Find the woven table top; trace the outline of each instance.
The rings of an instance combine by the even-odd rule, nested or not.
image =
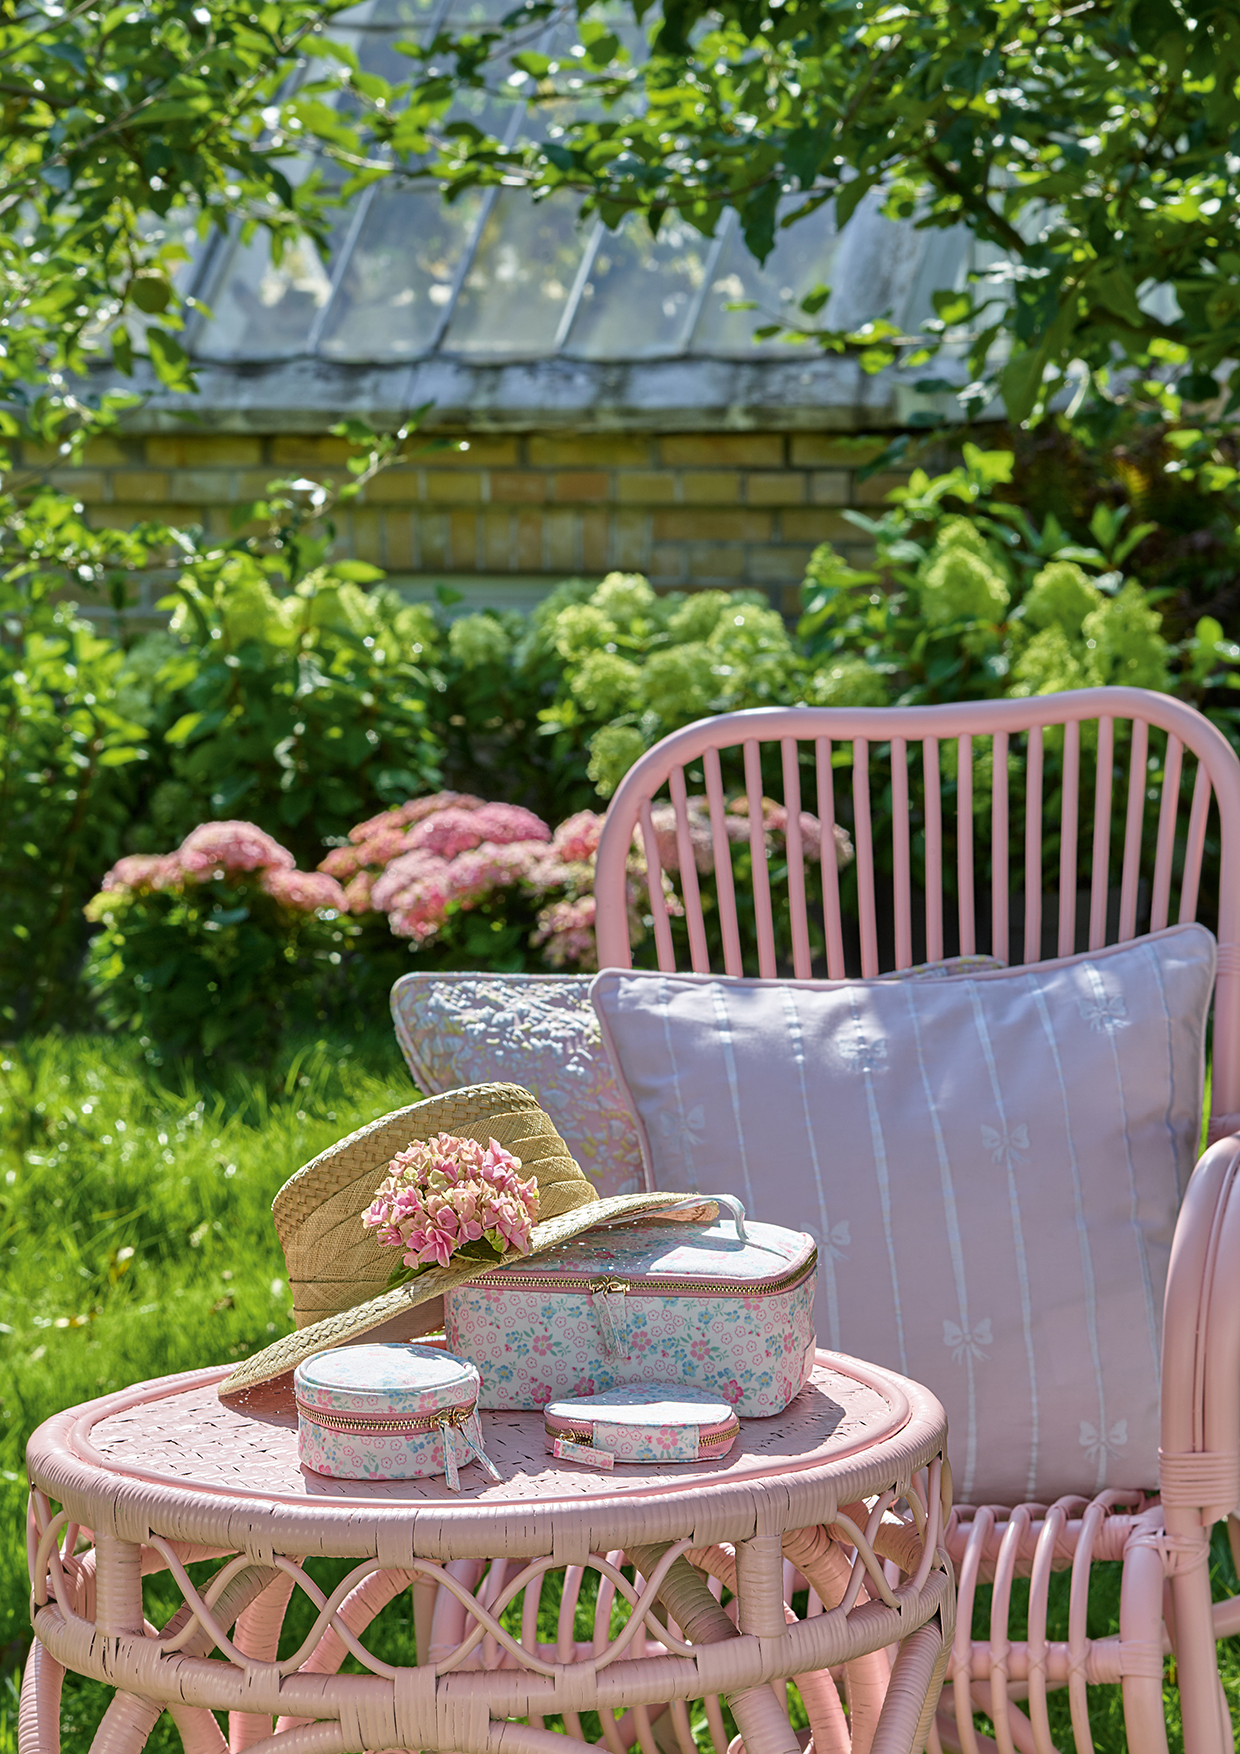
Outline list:
[[[746,1420],[730,1454],[716,1462],[619,1466],[612,1475],[553,1459],[545,1450],[542,1412],[483,1413],[485,1444],[503,1479],[493,1484],[475,1462],[461,1469],[461,1494],[450,1493],[441,1477],[390,1482],[330,1480],[298,1465],[294,1413],[237,1411],[220,1403],[215,1388],[228,1372],[217,1368],[143,1384],[57,1415],[34,1432],[27,1450],[31,1480],[84,1525],[141,1541],[149,1530],[173,1540],[215,1544],[235,1551],[373,1555],[393,1565],[403,1556],[444,1557],[500,1552],[526,1555],[624,1545],[626,1538],[737,1540],[755,1532],[755,1519],[771,1532],[827,1520],[836,1507],[909,1477],[943,1447],[944,1419],[937,1402],[915,1383],[835,1354],[821,1353],[810,1383],[781,1416]]]

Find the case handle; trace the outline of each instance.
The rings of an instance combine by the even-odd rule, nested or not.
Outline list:
[[[689,1197],[653,1216],[668,1216],[676,1212],[692,1209],[706,1203],[713,1203],[728,1212],[734,1222],[738,1238],[742,1242],[747,1241],[745,1210],[741,1201],[734,1196],[723,1194],[705,1194]]]

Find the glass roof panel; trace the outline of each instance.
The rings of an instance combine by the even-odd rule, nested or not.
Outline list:
[[[680,352],[695,315],[713,251],[713,242],[674,216],[665,220],[657,239],[651,237],[646,221],[635,214],[627,217],[617,232],[602,235],[567,338],[565,352],[584,358],[643,358]]]
[[[318,355],[342,362],[406,361],[442,350],[474,359],[531,358],[560,353],[587,360],[637,360],[693,354],[744,358],[788,356],[789,342],[753,340],[757,326],[794,315],[797,302],[819,282],[835,287],[820,321],[848,327],[887,312],[913,328],[929,313],[929,293],[982,264],[956,231],[927,234],[882,219],[873,191],[838,236],[830,203],[777,235],[774,251],[761,266],[749,254],[734,215],[725,215],[713,240],[671,214],[653,240],[643,218],[632,214],[615,234],[579,220],[580,200],[566,191],[539,203],[518,187],[469,191],[448,205],[433,185],[411,183],[398,171],[365,191],[334,218],[327,256],[303,241],[274,266],[264,233],[248,244],[214,242],[201,251],[201,297],[216,315],[190,333],[199,357],[240,362]],[[571,94],[574,21],[535,19],[513,47],[536,47],[562,58],[563,99],[540,105],[524,76],[510,84],[507,63],[489,70],[486,89],[457,88],[451,114],[505,140],[558,134],[579,106]],[[339,17],[364,66],[398,83],[419,75],[419,64],[396,52],[398,42],[425,39],[447,18],[455,27],[492,24],[512,13],[514,0],[368,0]],[[651,18],[639,29],[625,5],[616,12],[613,24],[639,58]],[[749,299],[759,308],[737,311],[727,306]]]
[[[723,222],[724,237],[691,343],[692,352],[729,355],[786,353],[793,344],[774,339],[763,342],[753,340],[756,327],[793,316],[797,302],[818,284],[830,281],[831,269],[839,244],[830,203],[788,229],[776,232],[775,247],[762,265],[750,253],[733,215]],[[729,304],[753,300],[757,310],[729,310]]]
[[[201,294],[214,316],[204,327],[193,351],[207,359],[246,361],[291,357],[306,352],[313,326],[330,297],[331,281],[316,247],[306,238],[287,248],[278,267],[272,260],[267,235],[259,232],[246,244],[234,243],[224,248],[212,286]],[[337,234],[346,228],[349,219],[343,214],[335,227]]]
[[[472,190],[449,206],[433,189],[392,186],[375,188],[322,330],[319,346],[324,356],[341,360],[377,361],[410,358],[430,350],[446,317],[463,257],[471,243],[485,196]]]
[[[495,355],[534,355],[552,352],[591,230],[577,223],[578,202],[573,197],[553,197],[536,204],[520,189],[501,190],[488,218],[460,292],[444,342],[446,350]]]

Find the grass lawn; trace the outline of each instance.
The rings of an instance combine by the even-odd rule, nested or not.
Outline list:
[[[305,1044],[284,1054],[274,1081],[227,1073],[211,1088],[164,1070],[158,1085],[138,1066],[132,1045],[95,1036],[35,1040],[0,1052],[0,1754],[15,1754],[17,1688],[29,1638],[25,1537],[24,1443],[30,1431],[49,1414],[134,1381],[240,1357],[291,1327],[289,1295],[269,1209],[272,1197],[290,1173],[340,1136],[409,1100],[416,1094],[389,1031],[343,1041]],[[64,1754],[86,1754],[107,1690],[69,1678],[65,1691]],[[1124,1742],[1117,1689],[1095,1689],[1090,1700],[1097,1754],[1121,1754]],[[1118,1567],[1100,1568],[1090,1635],[1104,1635],[1118,1624]],[[412,1638],[395,1603],[371,1647],[391,1661],[408,1661]],[[1229,1701],[1240,1722],[1239,1639],[1223,1652]],[[1050,1637],[1066,1637],[1067,1575],[1056,1578]],[[1236,1582],[1224,1541],[1216,1541],[1216,1593],[1232,1593]],[[173,1754],[180,1742],[165,1716],[148,1744],[153,1754]],[[1061,1749],[1071,1746],[1065,1695],[1059,1694],[1051,1723]],[[1173,1748],[1178,1748],[1178,1696],[1170,1683],[1165,1693]],[[988,1637],[989,1591],[981,1591],[974,1635]],[[157,1579],[148,1581],[152,1619],[163,1599]],[[300,1615],[291,1614],[290,1636],[300,1643]],[[1013,1636],[1022,1591],[1013,1591]],[[165,1615],[180,1598],[168,1593]],[[330,1567],[318,1579],[331,1588]]]

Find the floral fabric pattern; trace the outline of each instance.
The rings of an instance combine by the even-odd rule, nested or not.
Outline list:
[[[808,1380],[814,1349],[812,1242],[806,1235],[770,1225],[750,1224],[748,1241],[741,1243],[729,1221],[708,1225],[636,1225],[580,1238],[527,1264],[495,1269],[479,1282],[454,1289],[445,1298],[447,1345],[475,1360],[482,1378],[480,1406],[498,1410],[538,1409],[561,1397],[602,1392],[639,1381],[689,1385],[723,1399],[741,1415],[763,1417],[781,1413]],[[599,1306],[605,1295],[611,1322],[622,1324],[618,1347],[611,1347]],[[765,1293],[762,1284],[795,1273],[803,1263],[806,1273],[785,1290]],[[603,1290],[611,1280],[627,1281],[631,1289],[619,1295]],[[701,1283],[702,1292],[681,1291],[685,1279]],[[655,1289],[660,1278],[677,1286],[663,1295]],[[544,1283],[531,1287],[516,1282],[536,1275]],[[599,1281],[597,1292],[581,1281]]]
[[[608,1391],[549,1403],[545,1411],[548,1450],[554,1443],[553,1433],[569,1437],[589,1424],[593,1449],[609,1452],[615,1461],[671,1463],[721,1459],[728,1454],[739,1428],[733,1408],[713,1395],[683,1385],[668,1393],[652,1382],[639,1382]],[[702,1449],[703,1436],[719,1439]]]
[[[590,976],[409,973],[392,987],[391,1006],[398,1041],[416,1084],[428,1096],[477,1082],[510,1081],[528,1089],[546,1110],[600,1197],[641,1191],[646,1185],[636,1124],[617,1086],[589,997]]]
[[[341,1414],[358,1421],[414,1420],[478,1403],[479,1373],[470,1361],[435,1347],[397,1343],[378,1343],[332,1349],[305,1360],[294,1372],[294,1398],[309,1411]],[[457,1467],[463,1467],[472,1456],[462,1430],[455,1427],[408,1434],[371,1430],[334,1431],[304,1416],[299,1409],[298,1454],[302,1466],[332,1478],[352,1480],[404,1480],[445,1473],[445,1440],[452,1445]],[[476,1411],[469,1424],[476,1443],[482,1446]]]

